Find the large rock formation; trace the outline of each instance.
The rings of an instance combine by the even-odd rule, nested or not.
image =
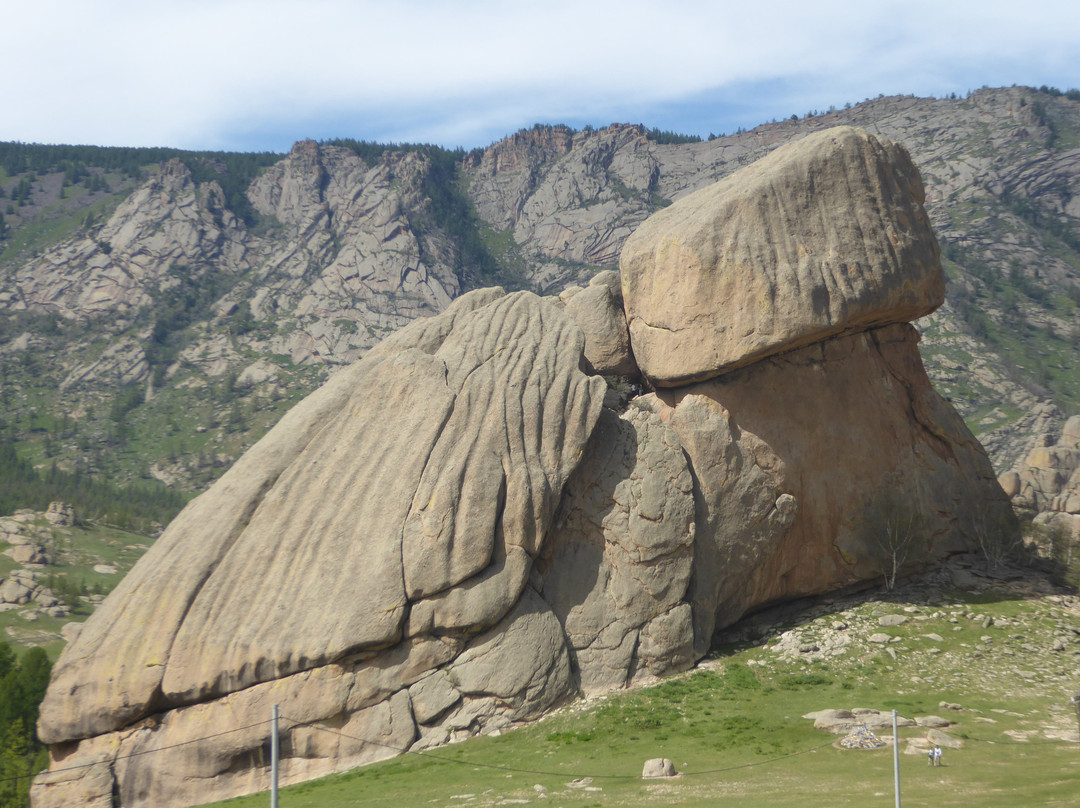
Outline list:
[[[1010,512],[984,454],[953,410],[932,390],[919,360],[916,331],[900,321],[921,312],[941,278],[930,231],[908,229],[891,254],[888,279],[825,285],[805,298],[779,291],[799,323],[798,349],[760,359],[760,340],[723,348],[730,359],[707,370],[710,380],[636,397],[622,410],[601,407],[608,386],[595,372],[636,374],[637,342],[621,346],[614,277],[557,300],[493,289],[463,295],[442,314],[403,328],[295,408],[209,491],[187,507],[94,616],[59,661],[41,712],[40,735],[51,747],[53,767],[33,787],[36,808],[73,804],[140,806],[183,805],[256,790],[265,774],[266,719],[274,703],[286,718],[282,779],[292,782],[531,719],[580,690],[599,691],[689,667],[709,648],[714,632],[764,604],[866,581],[970,545],[973,513]],[[877,218],[863,223],[865,241],[774,232],[777,242],[801,239],[809,254],[831,254],[832,267],[854,267],[889,237],[890,221],[918,222],[917,182],[901,150],[845,130],[796,147],[801,159],[829,176],[872,155]],[[798,189],[787,161],[776,160],[754,170],[741,194],[748,210],[774,205],[781,184],[809,210],[827,209],[837,194],[826,182]],[[663,256],[661,231],[635,255],[636,271],[702,290],[716,279],[715,267],[643,266],[644,255]],[[743,317],[751,299],[721,300],[714,320]],[[645,373],[667,380],[700,375],[658,365],[654,357]],[[625,309],[641,311],[643,289],[627,282]],[[894,544],[896,518],[912,527]]]
[[[178,159],[170,160],[128,197],[105,223],[69,239],[19,268],[10,278],[15,292],[0,300],[5,306],[59,315],[66,320],[108,319],[108,329],[122,330],[173,295],[192,295],[192,287],[215,291],[216,315],[223,318],[244,302],[255,323],[290,321],[290,325],[256,346],[259,353],[287,355],[296,364],[352,362],[382,338],[415,318],[441,312],[462,289],[452,267],[454,248],[440,232],[417,233],[409,224],[410,213],[427,205],[422,186],[431,164],[417,152],[390,152],[371,166],[350,149],[301,141],[285,158],[255,179],[247,193],[252,208],[274,226],[256,233],[226,207],[224,193],[216,181],[197,183],[188,167]],[[146,379],[149,368],[144,356],[147,334],[129,334],[109,342],[106,354],[71,366],[64,387],[97,380],[115,386]],[[201,350],[193,350],[184,358],[199,365]],[[237,364],[243,359],[230,348],[226,359]]]
[[[412,744],[444,710],[422,712],[418,731],[407,688],[442,665],[462,729],[494,717],[507,721],[533,717],[572,692],[572,678],[559,623],[543,600],[524,591],[566,480],[578,463],[600,411],[605,384],[579,371],[584,337],[552,300],[485,289],[458,299],[445,314],[407,327],[294,409],[208,492],[186,508],[94,617],[60,660],[41,712],[41,736],[63,761],[113,749],[123,755],[184,742],[223,722],[257,723],[270,701],[280,702],[289,719],[384,741],[375,758]],[[232,761],[261,742],[265,726],[224,740],[217,752],[156,758],[153,769],[170,771],[170,779],[150,776],[137,764],[115,770],[123,805],[176,803],[179,783],[192,779],[207,783],[198,801],[251,789],[251,772]],[[370,748],[354,754],[318,735],[284,770],[286,780],[302,779],[372,757]],[[39,804],[68,799],[46,783],[39,787]],[[149,721],[155,732],[130,732]]]
[[[919,326],[924,338],[920,349],[935,387],[953,402],[984,445],[1000,473],[1025,458],[1039,436],[1059,433],[1065,418],[1046,391],[1047,376],[1040,368],[1070,367],[1075,315],[1072,307],[1044,304],[1064,292],[1073,296],[1080,287],[1075,258],[1050,231],[1077,226],[1080,155],[1067,144],[1080,125],[1080,103],[1057,93],[1018,86],[998,89],[984,88],[958,98],[879,97],[852,106],[779,121],[702,142],[671,144],[637,126],[621,125],[575,134],[557,127],[537,127],[514,134],[467,158],[470,193],[482,218],[495,230],[510,233],[537,287],[557,291],[566,283],[582,283],[580,260],[604,263],[621,250],[627,237],[650,212],[730,175],[787,142],[840,125],[856,125],[907,147],[925,182],[928,214],[950,260],[950,300]],[[986,334],[1016,335],[1006,357]],[[1057,400],[1070,400],[1063,376],[1049,373]],[[1051,328],[1065,338],[1050,342],[1029,338]]]
[[[225,208],[223,192],[216,182],[196,186],[187,167],[178,160],[170,160],[151,179],[127,198],[99,231],[71,241],[25,265],[13,276],[28,309],[57,313],[66,318],[88,318],[102,315],[123,316],[152,303],[152,292],[175,285],[176,280],[169,272],[182,266],[191,272],[210,264],[231,273],[249,265],[235,216]]]

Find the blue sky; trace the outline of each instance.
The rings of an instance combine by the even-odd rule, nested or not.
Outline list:
[[[947,95],[986,86],[1021,84],[1080,88],[1080,4],[1077,0],[848,2],[838,0],[725,2],[626,0],[517,2],[405,0],[36,0],[5,11],[5,62],[11,66],[0,90],[0,141],[284,151],[299,138],[344,138],[481,147],[534,122],[602,125],[629,122],[705,136],[883,94]]]

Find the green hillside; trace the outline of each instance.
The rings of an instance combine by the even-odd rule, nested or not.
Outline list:
[[[744,633],[761,635],[719,649],[696,670],[650,688],[574,703],[533,726],[385,761],[348,773],[282,789],[281,804],[300,808],[397,805],[446,807],[514,805],[613,806],[807,806],[813,808],[893,804],[892,748],[842,749],[837,736],[817,729],[803,715],[820,710],[866,708],[910,718],[934,715],[955,723],[943,731],[961,747],[944,749],[942,768],[928,768],[925,752],[900,755],[904,804],[955,807],[1073,806],[1080,784],[1077,714],[1071,705],[1080,654],[1080,599],[1055,593],[1038,575],[1019,571],[988,578],[954,566],[954,572],[883,595],[867,595],[815,604],[801,617],[792,610],[754,617]],[[681,776],[648,782],[639,778],[645,759],[669,757]],[[902,752],[929,732],[925,727],[901,727]],[[266,804],[266,793],[214,804],[236,808]],[[845,652],[821,656],[837,635],[849,637]],[[905,617],[903,626],[880,627],[885,614]],[[879,645],[868,638],[881,633],[896,639]],[[874,734],[891,737],[891,727]],[[1058,638],[1065,650],[1052,651]]]

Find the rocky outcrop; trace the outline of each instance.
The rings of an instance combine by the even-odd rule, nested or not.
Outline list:
[[[944,279],[936,243],[923,207],[924,195],[920,176],[903,148],[848,126],[811,135],[781,148],[736,175],[685,197],[652,217],[627,240],[620,260],[629,328],[639,366],[648,379],[665,386],[706,379],[736,367],[837,334],[897,322],[908,322],[934,311],[944,299]]]
[[[895,325],[830,340],[774,357],[702,384],[659,392],[652,404],[677,434],[694,470],[699,511],[691,592],[699,654],[707,650],[714,631],[735,621],[754,606],[882,576],[898,550],[910,549],[909,562],[925,563],[968,546],[975,513],[991,514],[1016,527],[985,453],[956,413],[931,388],[917,351],[918,336],[909,325]],[[913,513],[921,528],[905,536],[909,548],[889,547],[883,532],[896,529]]]
[[[305,359],[315,356],[338,361],[352,361],[382,337],[415,318],[442,311],[461,291],[460,281],[449,266],[453,261],[452,246],[435,232],[419,233],[410,221],[410,213],[426,206],[421,187],[429,165],[423,154],[386,152],[380,162],[371,166],[351,150],[304,141],[296,144],[288,156],[263,174],[251,186],[248,195],[255,210],[287,225],[287,241],[266,242],[259,270],[261,291],[251,305],[254,318],[261,320],[291,311],[303,319],[317,314],[320,323],[307,333],[311,341],[304,346],[293,337],[270,347],[277,352],[309,351]]]
[[[102,227],[48,252],[18,270],[14,280],[21,293],[23,308],[56,313],[64,318],[86,319],[108,314],[129,316],[153,303],[154,294],[176,285],[177,270],[199,273],[212,263],[218,271],[239,271],[245,264],[245,249],[241,242],[241,227],[233,213],[228,210],[220,186],[215,182],[196,185],[187,166],[175,159],[165,163],[153,177],[128,197]]]
[[[393,742],[406,747],[418,737],[406,690],[425,673],[443,665],[472,720],[529,718],[573,692],[559,622],[539,597],[525,593],[531,561],[539,554],[566,479],[578,464],[601,407],[604,383],[579,372],[584,337],[553,302],[491,290],[463,296],[441,317],[413,324],[295,408],[206,494],[185,509],[63,653],[42,709],[40,731],[49,744],[77,744],[80,757],[100,748],[168,747],[226,716],[252,715],[272,697],[304,702],[284,711],[303,723],[358,721],[358,732],[381,734],[360,713],[394,725]],[[176,798],[173,784],[134,767],[116,772],[123,805],[160,804]],[[180,779],[216,777],[212,794],[237,793],[224,750],[194,766],[167,767]],[[336,769],[343,755],[317,742],[296,779]],[[162,710],[169,716],[154,733],[130,733],[131,724]],[[229,750],[251,750],[236,736],[223,742]],[[358,682],[374,678],[383,684],[367,692]]]
[[[608,385],[597,371],[634,372],[603,357],[636,355],[637,347],[608,349],[619,329],[615,278],[609,275],[558,300],[492,289],[465,294],[438,316],[415,322],[388,338],[293,409],[212,488],[185,509],[64,650],[42,707],[39,734],[51,746],[53,766],[33,787],[36,808],[97,799],[90,786],[106,783],[126,808],[210,800],[254,790],[264,766],[265,718],[276,703],[286,718],[285,783],[531,720],[578,691],[597,692],[689,667],[709,649],[715,633],[757,607],[915,569],[970,543],[974,513],[1011,512],[985,456],[956,414],[932,391],[918,356],[916,331],[906,323],[853,331],[752,362],[755,348],[714,379],[635,397],[622,409],[602,408]],[[804,300],[805,313],[847,310],[843,295],[866,304],[864,289],[824,286],[827,306]],[[279,177],[280,196],[267,195],[267,204],[300,206],[313,189]],[[769,174],[753,171],[745,194],[771,201]],[[65,760],[101,761],[85,779],[65,780]],[[934,252],[930,243],[896,253],[910,261]],[[237,729],[205,740],[207,726]],[[838,242],[862,256],[865,243]]]
[[[429,204],[422,189],[431,162],[418,152],[388,152],[372,166],[348,149],[302,141],[288,155],[257,178],[247,192],[252,208],[270,224],[255,232],[228,209],[218,182],[196,183],[186,163],[171,159],[130,195],[106,222],[49,250],[14,273],[7,304],[13,309],[52,313],[66,319],[86,321],[109,317],[107,330],[127,331],[140,315],[176,295],[191,297],[194,286],[216,290],[215,309],[221,322],[244,304],[255,323],[289,322],[289,327],[265,339],[246,338],[259,353],[287,355],[296,364],[351,362],[385,336],[414,319],[441,311],[463,290],[454,269],[454,245],[434,229],[422,231],[409,220]],[[151,333],[146,328],[111,343],[105,351],[66,365],[62,389],[91,384],[121,385],[145,380],[149,368],[143,351]],[[186,359],[194,363],[204,341]]]
[[[1080,102],[1027,87],[975,90],[968,98],[941,99],[892,96],[697,143],[671,143],[638,125],[619,124],[597,130],[538,126],[451,161],[451,155],[412,149],[346,148],[303,141],[260,175],[235,167],[252,163],[188,154],[137,177],[90,165],[94,185],[65,186],[61,170],[34,179],[31,203],[4,213],[10,236],[0,272],[0,307],[10,318],[0,337],[0,358],[13,424],[31,424],[34,409],[73,413],[77,437],[54,442],[60,468],[87,467],[94,476],[111,466],[112,419],[103,416],[118,385],[145,385],[146,396],[128,416],[139,451],[120,454],[120,479],[137,479],[156,464],[170,483],[192,493],[206,488],[208,465],[166,459],[159,441],[144,444],[137,425],[159,418],[158,393],[199,418],[224,461],[235,459],[267,426],[269,404],[308,391],[413,318],[436,313],[462,291],[496,282],[494,274],[551,294],[613,268],[627,238],[649,215],[739,170],[781,146],[837,124],[857,125],[908,148],[925,181],[928,213],[947,253],[951,301],[920,323],[923,356],[936,387],[955,404],[1002,472],[1021,462],[1041,435],[1059,432],[1063,420],[1052,399],[1072,408],[1074,325],[1070,298],[1080,289],[1074,240],[1059,234],[1076,230],[1079,160],[1067,146],[1080,128]],[[277,368],[232,389],[241,401],[207,406],[238,372],[260,360]],[[18,440],[39,441],[40,435],[19,426]],[[238,176],[254,176],[243,199]]]
[[[470,191],[482,217],[499,232],[512,228],[516,246],[536,284],[558,288],[553,278],[578,284],[585,269],[557,259],[589,253],[593,232],[613,235],[608,255],[618,254],[634,225],[661,206],[725,178],[782,145],[838,125],[855,125],[907,147],[926,184],[926,209],[937,235],[950,249],[950,292],[957,305],[940,308],[921,326],[923,359],[937,388],[954,404],[989,451],[998,472],[1012,468],[1028,453],[1036,436],[1060,430],[1062,419],[1036,413],[1054,402],[1031,369],[1070,365],[1073,325],[1069,308],[1043,305],[1055,295],[1080,289],[1080,277],[1048,229],[1076,227],[1079,161],[1065,143],[1080,126],[1080,103],[1022,87],[978,90],[959,98],[879,97],[845,108],[772,123],[698,143],[667,144],[647,136],[640,127],[624,125],[575,134],[543,127],[509,136],[467,163]],[[1007,356],[984,334],[987,322],[998,334],[1024,334],[1014,323],[1022,319],[1037,331],[1066,336],[1045,356],[1045,341],[1029,341],[1022,358]],[[518,227],[519,210],[544,210],[543,227]],[[571,192],[581,177],[599,183],[580,196]],[[567,245],[552,258],[551,242]],[[1057,399],[1068,393],[1056,385]],[[654,177],[651,186],[637,178]],[[557,138],[561,148],[546,147]],[[1020,286],[1036,292],[1030,298]]]
[[[634,406],[620,416],[605,409],[590,442],[585,461],[568,483],[560,519],[539,567],[543,580],[541,592],[563,624],[579,670],[582,689],[590,693],[628,684],[638,677],[680,670],[695,662],[690,608],[684,599],[694,563],[695,514],[692,473],[675,432],[656,415]]]
[[[50,503],[44,514],[45,519],[52,525],[62,527],[70,526],[74,525],[76,521],[74,508],[71,504],[60,501],[55,501]]]
[[[1002,486],[1018,509],[1033,514],[1036,522],[1052,527],[1059,525],[1066,529],[1072,536],[1080,538],[1080,416],[1073,416],[1064,423],[1058,442],[1034,448],[1017,468],[1003,474],[1000,479]]]
[[[471,163],[472,186],[469,192],[481,217],[499,230],[511,230],[515,243],[527,245],[541,265],[536,273],[536,284],[542,290],[555,289],[582,276],[580,265],[615,266],[623,242],[652,210],[641,199],[648,199],[658,179],[657,164],[641,126],[614,125],[596,132],[571,133],[562,127],[540,127],[519,133],[489,148]]]
[[[571,286],[560,295],[566,306],[566,312],[583,331],[586,339],[585,356],[595,372],[604,375],[617,375],[627,377],[638,376],[638,369],[632,353],[626,321],[619,273],[609,270],[598,273],[585,288]]]

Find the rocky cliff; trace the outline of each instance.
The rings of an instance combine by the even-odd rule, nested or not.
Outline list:
[[[974,544],[976,515],[987,514],[1015,532],[1008,502],[980,445],[928,382],[909,320],[936,304],[943,283],[932,232],[926,227],[918,175],[904,149],[859,130],[840,127],[789,145],[720,185],[687,196],[644,225],[623,252],[622,283],[610,272],[558,299],[488,288],[460,296],[439,315],[415,321],[379,344],[294,408],[210,489],[186,508],[100,608],[59,660],[41,712],[40,736],[51,745],[52,767],[34,785],[34,805],[184,805],[255,790],[264,774],[265,717],[274,703],[287,715],[282,777],[288,783],[530,720],[577,693],[601,691],[690,666],[708,651],[716,631],[767,604],[899,575]],[[670,331],[703,329],[680,351],[652,352],[631,317],[682,284],[712,294],[720,322],[745,317],[732,341],[692,308]],[[732,239],[732,228],[757,245],[755,263],[735,266],[717,251],[695,253],[695,262],[668,262],[672,237],[693,232],[684,245]],[[825,227],[822,218],[787,215],[793,210],[829,211],[848,198],[847,185],[865,190],[862,227]],[[772,289],[797,327],[791,344],[769,299],[723,295],[732,284]],[[596,369],[623,367],[614,387],[664,380],[654,393],[621,399]],[[796,294],[808,265],[835,267],[809,295]],[[730,197],[757,217],[728,217]],[[207,740],[208,726],[237,729]]]

